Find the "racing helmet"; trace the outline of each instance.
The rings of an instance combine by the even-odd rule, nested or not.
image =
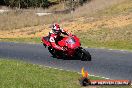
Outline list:
[[[58,34],[60,33],[60,28],[59,24],[55,23],[55,25],[54,23],[52,29],[53,33]]]

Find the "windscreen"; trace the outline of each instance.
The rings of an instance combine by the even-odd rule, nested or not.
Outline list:
[[[74,44],[75,43],[75,39],[71,37],[69,37],[66,41],[66,43],[70,44]]]

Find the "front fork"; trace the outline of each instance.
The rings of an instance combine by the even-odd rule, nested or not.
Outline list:
[[[74,55],[78,56],[82,56],[81,53],[83,48],[81,47],[80,47],[76,49],[76,54]]]

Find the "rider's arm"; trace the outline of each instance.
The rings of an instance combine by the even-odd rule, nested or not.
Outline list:
[[[63,48],[56,44],[55,41],[54,37],[50,37],[49,42],[50,40],[51,44],[53,47],[54,48],[58,50],[63,50]]]
[[[69,34],[70,36],[70,33],[63,29],[61,29],[61,33],[68,36]]]

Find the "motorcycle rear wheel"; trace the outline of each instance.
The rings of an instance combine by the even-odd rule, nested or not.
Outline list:
[[[49,52],[54,56],[52,57],[56,57],[55,51],[52,47],[48,47]]]
[[[48,47],[49,52],[53,55],[54,58],[59,58],[57,59],[63,58],[63,53],[60,52],[62,51],[57,51],[57,50],[51,47]]]

